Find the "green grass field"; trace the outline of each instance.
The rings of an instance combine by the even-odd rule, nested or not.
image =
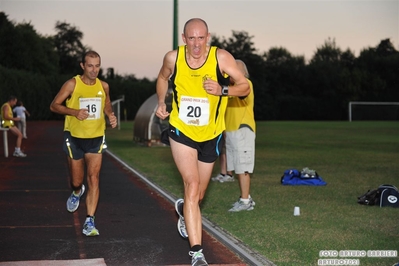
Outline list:
[[[338,252],[348,250],[360,251],[383,250],[392,250],[399,251],[399,208],[382,208],[375,206],[365,206],[357,204],[357,197],[371,189],[377,188],[380,184],[392,184],[399,187],[399,122],[271,122],[257,122],[256,163],[251,185],[251,195],[256,203],[255,210],[247,212],[231,213],[227,211],[239,195],[238,182],[225,183],[211,182],[202,206],[202,212],[204,216],[226,230],[277,265],[318,265],[318,259],[329,259],[321,256],[320,252],[325,250]],[[174,164],[169,147],[144,147],[133,142],[133,122],[123,122],[120,130],[107,130],[107,143],[111,151],[141,173],[176,197],[183,197],[183,188],[181,178]],[[300,170],[306,167],[316,170],[321,177],[327,182],[327,186],[320,187],[298,186],[281,186],[280,179],[285,169],[293,168]],[[399,261],[399,257],[391,258],[354,257],[352,256],[345,259],[358,259],[358,265],[373,265],[390,266]],[[293,216],[294,206],[300,206],[301,216]],[[219,172],[218,161],[214,169],[214,176]],[[321,252],[325,255],[335,253]],[[332,259],[343,259],[341,256]]]

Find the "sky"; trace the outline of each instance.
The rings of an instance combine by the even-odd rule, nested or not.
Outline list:
[[[178,35],[179,45],[183,44],[181,35],[184,24],[189,18],[198,17],[204,19],[207,23],[211,34],[226,39],[232,36],[233,31],[247,32],[260,55],[274,47],[283,47],[295,56],[304,56],[307,61],[314,55],[315,51],[329,39],[335,40],[336,45],[343,51],[350,49],[357,57],[362,49],[377,46],[381,40],[389,38],[397,50],[399,50],[399,0],[278,0],[178,0]],[[116,73],[122,75],[132,74],[139,78],[155,79],[161,66],[164,55],[173,48],[173,0],[0,0],[0,10],[8,14],[8,19],[16,23],[29,22],[42,36],[55,35],[55,25],[57,21],[69,23],[83,33],[82,43],[100,53],[104,70],[112,66]]]

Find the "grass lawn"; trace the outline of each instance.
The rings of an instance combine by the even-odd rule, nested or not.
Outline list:
[[[390,266],[399,261],[399,257],[373,258],[369,256],[356,257],[352,256],[338,257],[334,252],[350,250],[358,251],[391,250],[399,251],[399,208],[382,208],[374,206],[365,206],[357,204],[357,197],[371,189],[377,188],[380,184],[391,184],[399,187],[399,122],[301,122],[259,121],[257,125],[256,154],[256,163],[251,185],[251,195],[256,203],[255,210],[247,212],[231,213],[227,211],[239,195],[238,182],[224,183],[210,182],[202,208],[203,215],[279,266],[286,265],[318,265],[318,259],[331,259],[323,256],[331,254],[333,259],[357,259],[360,265],[373,265]],[[107,129],[107,142],[110,150],[135,169],[176,197],[183,197],[183,188],[181,178],[174,164],[169,147],[145,147],[133,142],[133,122],[122,122],[120,130]],[[301,170],[306,167],[316,170],[321,177],[327,182],[327,186],[320,187],[300,186],[281,186],[280,179],[285,169],[294,168]],[[293,216],[294,205],[300,207],[301,216]],[[214,169],[214,176],[219,172],[218,161]]]

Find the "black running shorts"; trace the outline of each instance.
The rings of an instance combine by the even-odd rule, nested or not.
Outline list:
[[[197,150],[198,154],[198,160],[203,162],[210,163],[215,162],[219,156],[221,152],[224,145],[224,141],[223,134],[219,135],[213,139],[207,141],[201,142],[197,142],[184,135],[183,133],[171,125],[169,125],[169,129],[167,131],[169,137],[175,141],[190,147]]]

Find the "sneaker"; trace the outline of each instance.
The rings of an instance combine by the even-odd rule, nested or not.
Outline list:
[[[227,174],[226,175],[221,177],[218,181],[222,183],[225,182],[232,182],[234,181],[234,177]]]
[[[184,238],[188,238],[188,234],[186,228],[185,221],[183,215],[183,209],[184,199],[178,199],[175,203],[175,209],[179,217],[177,225],[178,231],[180,235]]]
[[[246,211],[250,211],[254,209],[254,206],[251,201],[247,204],[245,204],[241,199],[239,202],[234,205],[230,210],[229,208],[229,212],[233,212]]]
[[[94,217],[87,217],[83,226],[83,231],[82,231],[84,235],[89,236],[97,236],[99,235],[99,231],[96,229],[94,221]]]
[[[201,250],[200,250],[196,252],[190,251],[189,254],[192,258],[191,263],[192,266],[208,266],[208,263],[207,263],[201,249]]]
[[[79,196],[77,196],[72,192],[66,203],[67,209],[69,212],[73,212],[77,210],[78,209],[81,196],[83,195],[85,191],[85,187],[83,183],[81,189]]]
[[[221,180],[224,176],[224,175],[220,173],[220,175],[219,173],[216,177],[212,177],[211,180],[214,181],[220,181],[220,178]]]
[[[241,198],[239,197],[237,201],[232,204],[233,207],[240,204],[240,202]],[[249,196],[249,199],[252,204],[252,206],[255,206],[256,202],[255,204],[255,200],[254,202],[251,196]]]
[[[13,156],[18,157],[25,157],[28,155],[26,154],[25,154],[21,151],[14,151]]]

